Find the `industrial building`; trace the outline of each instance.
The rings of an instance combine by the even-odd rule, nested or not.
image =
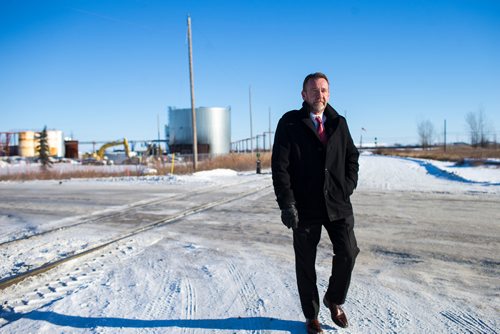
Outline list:
[[[196,110],[196,120],[198,153],[214,155],[229,154],[231,147],[231,111],[230,107],[198,107]],[[166,136],[169,146],[170,151],[175,153],[192,154],[193,136],[191,108],[181,109],[170,107],[168,113],[168,126],[166,126]]]
[[[27,158],[35,158],[39,155],[36,148],[39,144],[38,136],[40,132],[32,131],[21,131],[17,132],[0,132],[0,156],[19,156]],[[50,156],[60,158],[66,157],[69,158],[78,158],[78,142],[71,140],[65,140],[62,131],[58,130],[47,130],[47,141],[49,148],[49,152]]]
[[[196,112],[197,144],[199,154],[216,155],[228,154],[231,150],[231,107],[197,107]],[[170,107],[168,111],[168,124],[165,128],[166,140],[170,153],[193,154],[193,133],[191,108],[182,109]],[[0,132],[0,156],[18,156],[35,160],[39,155],[36,148],[39,144],[39,131],[28,130],[22,131]],[[62,158],[79,159],[79,142],[75,140],[65,140],[63,132],[59,130],[47,130],[47,138],[50,154],[53,158]],[[106,143],[102,146],[109,146],[110,143]]]

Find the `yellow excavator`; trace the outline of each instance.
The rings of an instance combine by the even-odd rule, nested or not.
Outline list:
[[[121,145],[123,145],[127,158],[130,158],[130,152],[128,140],[125,138],[121,139],[123,140],[119,140],[103,144],[96,153],[97,159],[102,160],[104,159],[105,150],[110,147]]]
[[[130,160],[130,155],[131,157],[130,150],[128,141],[125,137],[124,139],[106,143],[101,146],[97,152],[84,154],[82,162],[83,164],[102,165],[108,164],[112,164],[112,161],[107,160],[105,156],[105,152],[107,148],[120,145],[123,145],[127,160]]]

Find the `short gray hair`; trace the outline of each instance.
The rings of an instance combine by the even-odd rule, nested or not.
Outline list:
[[[326,80],[329,85],[329,81],[327,77],[324,73],[320,72],[316,72],[314,73],[308,74],[305,78],[303,84],[303,91],[305,91],[305,88],[308,81],[312,79],[319,79],[321,78]]]

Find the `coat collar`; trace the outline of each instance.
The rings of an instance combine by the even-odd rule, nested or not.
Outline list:
[[[328,139],[334,133],[338,126],[340,116],[333,107],[328,103],[324,111],[324,115],[326,116],[325,129]],[[315,126],[313,122],[309,116],[310,112],[310,106],[304,101],[300,110],[301,112],[301,118],[303,123],[312,131],[313,131],[319,141],[319,138]]]

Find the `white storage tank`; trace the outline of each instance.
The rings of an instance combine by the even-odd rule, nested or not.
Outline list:
[[[47,130],[47,140],[49,148],[50,156],[59,157],[64,157],[65,155],[65,148],[63,132],[59,130]]]
[[[39,155],[37,151],[37,147],[39,146],[39,136],[41,132],[29,131],[23,131],[19,133],[19,155],[23,157],[35,157]],[[49,147],[49,155],[55,157],[64,157],[65,153],[65,146],[64,141],[63,132],[59,130],[47,130],[47,143]]]
[[[19,132],[19,155],[23,157],[34,157],[36,153],[36,146],[37,146],[35,138],[35,132],[33,131],[21,131],[23,132]]]
[[[198,107],[196,110],[196,120],[198,149],[198,153],[208,153],[212,155],[228,154],[230,152],[231,130],[231,111],[230,107]],[[183,109],[169,108],[169,121],[167,138],[169,138],[169,147],[172,152],[192,153],[192,124],[191,109],[187,108]]]

